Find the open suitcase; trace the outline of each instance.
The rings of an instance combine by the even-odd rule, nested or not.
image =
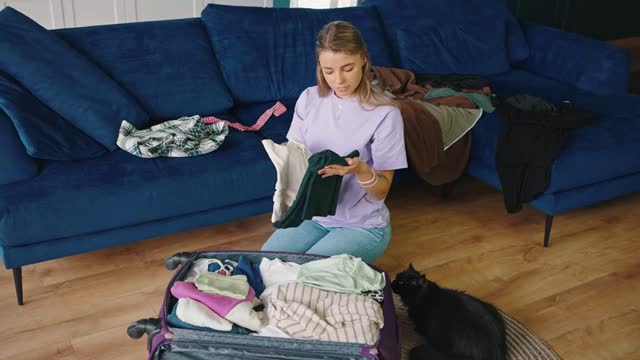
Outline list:
[[[292,253],[247,251],[210,251],[212,252],[179,253],[167,258],[164,265],[169,270],[177,270],[167,287],[159,317],[139,320],[127,328],[128,336],[137,339],[146,333],[148,337],[147,345],[150,359],[175,360],[185,360],[218,359],[222,360],[241,359],[268,359],[297,360],[320,359],[328,360],[363,359],[400,360],[400,343],[398,326],[388,274],[384,273],[386,283],[383,292],[382,309],[385,325],[381,328],[379,337],[375,345],[302,339],[256,336],[195,330],[173,327],[168,323],[167,318],[177,300],[170,291],[175,281],[183,280],[192,264],[196,259],[209,258],[237,261],[242,254],[252,263],[259,264],[263,257],[301,264],[325,257],[313,255]],[[380,269],[372,266],[373,269],[382,273]]]

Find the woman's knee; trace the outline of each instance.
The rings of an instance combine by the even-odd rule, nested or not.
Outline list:
[[[384,252],[387,248],[390,241],[390,236],[382,236],[377,242],[373,243],[369,249],[363,250],[359,257],[361,257],[364,262],[371,263],[373,262],[382,256]]]
[[[295,252],[303,253],[316,244],[320,239],[326,235],[327,231],[325,230],[319,225],[309,220],[307,220],[297,227],[284,229],[277,229],[262,246],[262,251],[272,251]]]
[[[330,233],[319,241],[311,248],[306,252],[330,256],[345,253],[353,256],[362,258],[362,260],[369,263],[374,261],[382,255],[386,249],[390,241],[390,225],[388,227],[381,229],[343,228],[336,228],[331,230]]]
[[[371,242],[369,248],[363,248],[359,249],[361,252],[359,256],[364,261],[368,263],[372,263],[373,262],[383,255],[384,252],[387,248],[390,242],[391,232],[390,225],[385,228],[378,230],[381,230],[378,236],[376,236],[376,241]]]

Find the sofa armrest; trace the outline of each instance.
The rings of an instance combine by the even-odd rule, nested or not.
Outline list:
[[[574,85],[579,88],[598,94],[622,94],[627,93],[629,77],[629,53],[624,49],[599,41],[587,38],[580,35],[563,31],[549,27],[525,22],[523,28],[530,50],[530,57],[515,66],[539,75]]]

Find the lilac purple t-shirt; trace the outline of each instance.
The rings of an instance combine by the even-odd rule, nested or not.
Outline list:
[[[324,97],[319,96],[317,86],[306,88],[296,103],[292,124],[286,137],[290,140],[295,140],[303,144],[314,154],[327,149],[331,150],[344,157],[353,150],[360,151],[360,159],[364,161],[374,170],[395,170],[407,167],[402,118],[399,110],[392,106],[379,106],[361,105],[356,97],[343,99],[339,98],[333,93]],[[386,227],[390,222],[389,212],[383,200],[377,200],[363,189],[357,181],[354,175],[350,174],[343,178],[335,216],[316,217],[312,219],[325,227],[347,227],[380,228]]]

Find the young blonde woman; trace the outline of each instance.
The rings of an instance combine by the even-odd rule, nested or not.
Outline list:
[[[261,248],[266,251],[285,251],[329,255],[345,253],[361,258],[368,263],[380,257],[389,244],[391,235],[390,216],[384,201],[389,191],[395,170],[407,167],[402,120],[400,112],[381,92],[372,87],[369,77],[370,62],[365,44],[358,30],[348,22],[336,21],[325,25],[318,35],[316,46],[317,68],[317,85],[306,89],[297,100],[292,123],[286,138],[303,143],[313,154],[328,148],[341,156],[357,149],[361,156],[347,159],[348,166],[330,165],[318,171],[320,176],[343,176],[336,214],[328,217],[317,217],[305,221],[297,228],[277,229]]]

